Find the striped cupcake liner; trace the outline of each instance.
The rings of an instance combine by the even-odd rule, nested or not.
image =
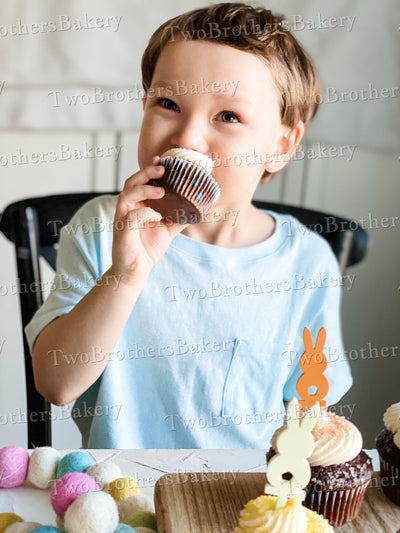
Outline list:
[[[380,456],[380,465],[381,487],[383,492],[391,501],[397,505],[400,505],[400,469],[397,467],[392,465]]]
[[[369,479],[358,486],[351,489],[332,491],[325,491],[321,485],[311,483],[307,488],[307,493],[304,505],[308,508],[325,517],[333,527],[338,527],[354,520],[358,514],[367,489],[371,480]]]
[[[184,198],[194,206],[204,215],[220,196],[220,190],[219,186],[213,177],[203,169],[183,159],[174,157],[166,157],[161,159],[160,163],[166,168],[161,184],[165,186],[166,190]]]

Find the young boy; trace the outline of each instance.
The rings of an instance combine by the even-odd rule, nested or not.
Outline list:
[[[84,205],[61,234],[54,290],[25,330],[33,351],[33,364],[37,389],[53,403],[63,405],[76,400],[73,416],[83,435],[83,445],[92,448],[268,448],[271,435],[281,423],[285,401],[296,395],[304,326],[310,329],[315,343],[319,328],[327,328],[326,355],[343,353],[339,320],[340,290],[338,266],[328,244],[320,236],[308,232],[292,217],[256,209],[250,202],[261,178],[267,181],[288,163],[303,135],[304,129],[315,113],[318,86],[312,62],[278,17],[263,9],[236,3],[222,3],[184,14],[165,23],[153,35],[143,57],[144,115],[138,150],[140,170],[127,180],[119,196],[102,196]],[[158,157],[170,148],[194,149],[215,159],[214,174],[222,193],[204,221],[198,225],[166,224],[160,214],[146,205],[146,200],[163,198],[164,190],[147,183],[164,173]],[[336,356],[325,373],[330,382],[328,404],[336,403],[352,384],[348,363]]]

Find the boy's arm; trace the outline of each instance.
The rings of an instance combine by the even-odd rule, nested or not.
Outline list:
[[[32,349],[35,384],[40,393],[52,403],[64,405],[76,399],[90,387],[102,373],[140,294],[142,288],[153,266],[166,251],[173,237],[184,228],[184,224],[167,224],[161,221],[161,215],[145,205],[145,199],[160,198],[165,194],[164,190],[147,184],[150,179],[161,178],[165,168],[156,166],[158,158],[154,158],[152,165],[137,173],[127,180],[119,196],[115,211],[111,254],[110,237],[106,238],[104,234],[92,234],[78,238],[70,231],[62,230],[57,261],[56,288],[26,329],[32,347],[35,336],[41,330]],[[103,272],[102,277],[90,291],[82,287],[85,275],[95,279]],[[72,229],[87,226],[87,219],[80,220],[78,215],[73,220]],[[70,290],[62,290],[65,279],[70,284]],[[97,361],[95,356],[100,350],[103,356]],[[108,283],[107,280],[118,280],[118,285]]]
[[[133,285],[127,285],[121,282],[116,290],[114,285],[105,283],[106,276],[115,276],[112,266],[87,295],[83,297],[71,311],[50,323],[39,335],[33,349],[32,360],[36,389],[52,403],[58,405],[64,405],[76,399],[92,385],[102,373],[108,363],[109,357],[124,327],[142,289],[145,279]],[[105,357],[95,358],[100,351]],[[80,354],[88,354],[85,358]],[[67,354],[73,357],[63,357]]]

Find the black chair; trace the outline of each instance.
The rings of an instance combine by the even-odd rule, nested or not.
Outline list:
[[[9,205],[3,212],[0,224],[0,230],[15,246],[19,283],[33,288],[27,291],[19,291],[23,330],[43,301],[39,258],[43,257],[51,267],[55,269],[57,251],[55,245],[58,241],[61,227],[69,222],[74,213],[86,202],[101,194],[111,193],[87,193],[67,194],[25,199]],[[368,244],[368,234],[356,222],[313,210],[287,205],[258,201],[253,202],[257,207],[293,215],[309,228],[317,232],[328,241],[339,262],[342,274],[346,267],[358,263],[365,257]],[[51,445],[51,404],[37,392],[34,383],[31,356],[27,342],[23,333],[26,377],[28,437],[28,448]],[[30,414],[42,412],[41,416]]]
[[[26,199],[11,204],[4,210],[0,224],[0,230],[9,240],[15,244],[17,271],[20,286],[33,288],[33,290],[19,290],[22,324],[23,330],[43,302],[39,257],[43,257],[50,266],[55,269],[57,252],[54,245],[58,242],[60,228],[67,223],[75,212],[86,202],[98,195],[107,193],[80,193],[78,194],[67,194]],[[27,403],[28,448],[43,446],[51,446],[51,404],[40,395],[35,386],[30,351],[23,331],[24,354]]]

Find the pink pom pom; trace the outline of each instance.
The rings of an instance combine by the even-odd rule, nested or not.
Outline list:
[[[12,488],[21,485],[25,480],[27,475],[29,463],[29,453],[23,448],[16,446],[7,446],[0,449],[0,488]]]
[[[75,501],[80,496],[89,492],[102,490],[92,477],[84,473],[78,472],[72,472],[67,474],[66,474],[56,481],[51,492],[51,503],[54,510],[58,516],[63,517],[65,512],[71,503]]]

